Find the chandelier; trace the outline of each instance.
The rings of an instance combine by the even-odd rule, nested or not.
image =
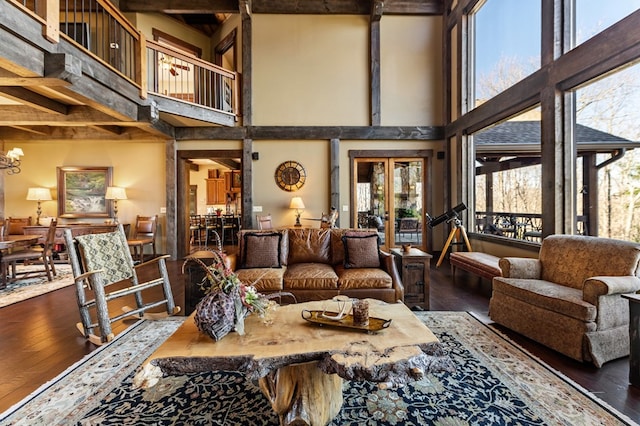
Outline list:
[[[0,169],[6,169],[8,174],[15,174],[20,173],[21,169],[20,168],[21,163],[20,158],[21,156],[25,156],[21,148],[15,148],[16,147],[6,152],[6,154],[0,152]]]

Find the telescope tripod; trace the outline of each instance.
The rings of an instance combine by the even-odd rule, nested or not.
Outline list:
[[[455,244],[462,244],[459,236],[462,236],[467,249],[470,253],[472,251],[470,243],[467,236],[466,231],[461,221],[458,217],[455,217],[448,222],[453,222],[453,226],[440,256],[436,265],[436,268],[440,266],[454,238],[456,239]]]

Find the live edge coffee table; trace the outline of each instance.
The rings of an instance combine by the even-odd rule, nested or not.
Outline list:
[[[233,332],[216,342],[198,330],[192,317],[187,318],[184,324],[146,360],[134,379],[136,386],[152,387],[165,376],[220,370],[243,372],[249,380],[259,380],[260,388],[267,397],[283,425],[325,425],[338,414],[342,405],[342,380],[377,381],[382,388],[396,387],[422,378],[426,372],[447,370],[453,371],[451,360],[431,331],[402,303],[388,304],[369,298],[369,318],[389,320],[379,331],[370,333],[356,329],[316,324],[302,318],[302,311],[336,310],[331,301],[311,302],[281,306],[275,312],[272,325],[265,325],[257,315],[250,315],[245,322],[245,335],[241,336]]]

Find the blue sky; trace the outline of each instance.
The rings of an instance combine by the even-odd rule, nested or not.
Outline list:
[[[531,58],[540,58],[540,31],[541,25],[540,16],[541,0],[488,0],[478,13],[476,23],[476,32],[477,46],[476,50],[477,72],[485,75],[502,56],[511,57],[517,57],[523,62],[527,62]],[[640,0],[576,0],[576,17],[578,42],[581,42],[640,8]]]

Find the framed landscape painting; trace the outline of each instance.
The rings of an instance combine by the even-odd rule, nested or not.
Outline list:
[[[113,212],[112,202],[105,200],[106,188],[112,185],[112,167],[57,167],[58,189],[58,216],[64,218],[80,218],[85,217],[90,218],[113,217]]]

